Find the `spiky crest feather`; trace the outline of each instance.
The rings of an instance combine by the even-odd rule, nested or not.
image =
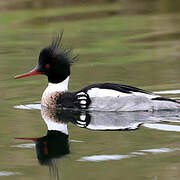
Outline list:
[[[63,31],[61,31],[60,34],[59,34],[55,37],[53,39],[51,44],[48,48],[50,52],[50,54],[53,58],[53,56],[58,56],[58,55],[62,57],[64,58],[62,59],[66,59],[70,65],[74,63],[75,60],[77,60],[78,55],[73,55],[72,51],[74,50],[71,48],[65,48],[62,44]]]

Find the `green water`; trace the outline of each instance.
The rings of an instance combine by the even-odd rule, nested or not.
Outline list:
[[[69,88],[71,91],[79,89],[89,84],[103,82],[124,83],[151,91],[175,90],[180,89],[180,55],[179,51],[180,33],[180,15],[179,2],[167,1],[129,1],[102,2],[86,4],[81,3],[69,5],[60,5],[55,3],[52,5],[40,3],[36,6],[30,1],[23,4],[19,0],[15,7],[8,1],[1,1],[0,26],[0,93],[1,97],[0,106],[0,147],[1,151],[0,158],[0,179],[20,179],[24,180],[45,179],[57,179],[57,175],[50,175],[49,166],[41,166],[37,161],[35,147],[25,148],[19,148],[15,145],[30,143],[29,141],[16,140],[15,137],[40,137],[46,135],[47,129],[39,110],[25,110],[12,108],[17,105],[33,103],[40,100],[48,81],[43,76],[14,80],[14,75],[23,73],[32,69],[36,64],[40,50],[49,44],[52,38],[63,29],[64,31],[63,43],[65,47],[73,47],[74,54],[79,54],[79,59],[72,67],[71,79]],[[179,132],[171,131],[163,131],[142,127],[133,131],[91,131],[68,124],[69,140],[77,140],[82,142],[70,142],[70,154],[61,159],[57,160],[59,179],[67,180],[76,179],[85,179],[92,180],[101,179],[108,180],[125,179],[130,180],[135,179],[162,180],[171,179],[175,180],[180,178],[180,150],[161,153],[153,153],[149,152],[142,155],[137,155],[130,158],[97,162],[77,161],[82,157],[96,155],[126,155],[146,149],[175,148],[180,148]],[[168,95],[174,97],[180,96],[179,94]],[[15,173],[7,176],[7,172]],[[179,122],[169,123],[179,125]]]

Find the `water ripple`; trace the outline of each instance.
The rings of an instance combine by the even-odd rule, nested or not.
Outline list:
[[[24,148],[34,148],[35,146],[35,144],[33,143],[28,143],[26,144],[20,144],[9,146],[11,147]]]
[[[180,149],[180,148],[161,148],[157,149],[151,149],[141,150],[134,152],[132,152],[126,155],[97,155],[86,156],[82,157],[76,161],[87,162],[85,161],[92,162],[99,162],[113,160],[120,160],[134,157],[146,155],[149,153],[155,154],[160,153],[166,153],[170,152],[179,151]]]
[[[0,171],[0,176],[9,176],[16,175],[20,175],[20,173],[18,172],[14,172],[4,171]]]
[[[180,90],[167,90],[163,91],[156,91],[153,93],[158,94],[180,94]]]
[[[158,130],[169,131],[180,132],[180,126],[176,125],[172,125],[162,124],[155,123],[157,124],[146,123],[144,124],[143,125],[143,126],[149,128]]]

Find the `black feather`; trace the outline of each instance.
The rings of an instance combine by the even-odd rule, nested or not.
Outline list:
[[[65,48],[62,44],[63,31],[61,31],[54,39],[53,37],[52,43],[47,47],[41,50],[39,57],[38,66],[40,70],[44,74],[48,76],[48,81],[52,83],[57,83],[61,82],[67,78],[70,74],[70,67],[73,62],[77,59],[77,56],[74,56],[72,52],[72,48]],[[48,65],[48,68],[45,67]]]
[[[176,100],[164,97],[155,97],[157,98],[153,98],[152,100],[165,101],[169,101],[174,102],[179,104],[180,102],[179,102]]]
[[[138,92],[147,94],[151,94],[150,92],[134,87],[126,85],[121,84],[109,83],[101,83],[97,84],[93,84],[86,87],[81,90],[81,91],[86,92],[91,89],[93,88],[108,89],[114,90],[117,91],[124,93],[131,94],[133,92]]]
[[[65,48],[62,43],[63,33],[63,31],[61,31],[60,34],[59,34],[55,37],[53,39],[51,44],[47,49],[49,50],[50,54],[50,56],[54,57],[58,57],[58,56],[67,61],[70,65],[74,63],[77,59],[78,55],[73,55],[73,49],[71,48]]]

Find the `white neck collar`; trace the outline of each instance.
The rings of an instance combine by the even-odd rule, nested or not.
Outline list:
[[[69,75],[65,80],[59,83],[48,83],[48,87],[46,89],[47,92],[50,93],[55,92],[59,92],[68,91]]]

